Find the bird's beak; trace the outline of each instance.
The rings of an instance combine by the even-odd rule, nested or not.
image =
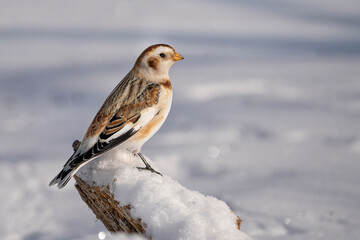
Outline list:
[[[172,59],[175,61],[178,61],[184,59],[184,57],[178,53],[176,51],[175,54]]]

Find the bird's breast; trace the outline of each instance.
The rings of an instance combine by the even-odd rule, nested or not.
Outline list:
[[[138,141],[140,146],[144,143],[156,133],[160,128],[164,122],[166,118],[167,117],[171,107],[172,97],[172,93],[171,84],[167,83],[165,84],[160,84],[161,88],[157,105],[154,106],[157,112],[157,114],[134,135],[131,140],[134,141]]]

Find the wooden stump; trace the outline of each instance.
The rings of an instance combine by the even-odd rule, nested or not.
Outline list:
[[[104,224],[108,231],[113,232],[124,232],[132,234],[133,233],[144,235],[146,226],[146,224],[141,222],[141,219],[137,218],[136,219],[131,216],[130,211],[132,207],[128,203],[128,205],[121,206],[119,202],[115,200],[114,195],[110,192],[108,187],[101,187],[94,185],[91,186],[78,177],[74,176],[76,182],[75,186],[80,195],[82,199],[88,206],[93,212],[100,221]]]

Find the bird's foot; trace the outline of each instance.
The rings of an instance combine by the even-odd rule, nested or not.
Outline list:
[[[140,171],[145,170],[147,170],[160,175],[161,176],[163,176],[161,173],[155,170],[150,166],[145,166],[147,167],[138,167],[136,168]]]
[[[145,165],[145,167],[137,167],[137,168],[139,171],[144,170],[148,170],[154,173],[156,173],[162,176],[162,174],[153,169],[143,156],[140,152],[136,154],[141,158],[141,159]]]

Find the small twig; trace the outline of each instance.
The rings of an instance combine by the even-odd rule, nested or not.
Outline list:
[[[81,143],[79,140],[75,140],[72,145],[74,152],[77,151],[77,150],[79,147]]]

